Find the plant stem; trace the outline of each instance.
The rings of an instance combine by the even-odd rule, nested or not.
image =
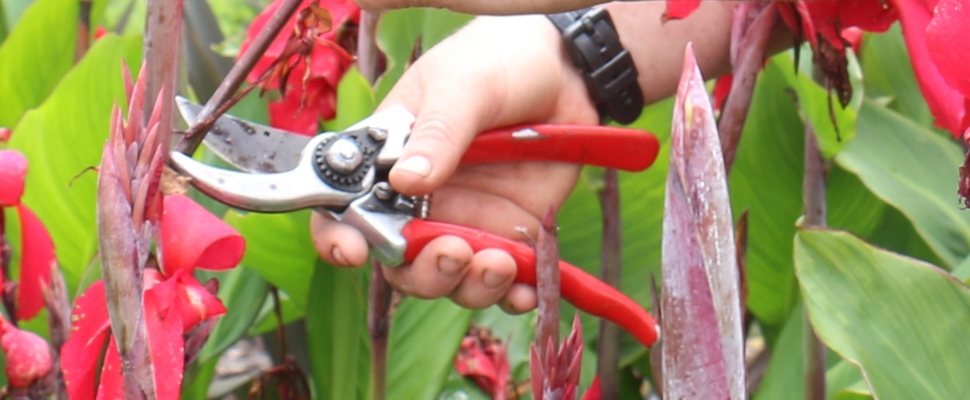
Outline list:
[[[90,45],[89,41],[91,34],[90,19],[93,0],[79,0],[79,8],[77,32],[74,63],[77,63],[86,53]],[[2,17],[2,12],[0,12],[0,17]]]
[[[376,11],[362,10],[361,12],[357,46],[357,67],[362,76],[372,85],[376,82],[377,76],[377,60],[378,50],[376,40],[377,26],[381,16],[381,11]]]
[[[605,169],[603,179],[604,184],[599,194],[602,212],[603,230],[601,256],[601,278],[604,283],[619,289],[622,271],[622,237],[618,175],[616,169]],[[619,343],[621,332],[618,326],[605,320],[601,320],[599,326],[599,333],[597,347],[597,375],[600,380],[600,398],[604,400],[616,400],[619,396]]]
[[[303,0],[285,0],[272,16],[247,49],[237,61],[198,115],[198,121],[185,135],[176,150],[186,154],[192,154],[198,147],[220,114],[228,109],[227,104],[233,99],[234,95],[256,63],[301,4]]]
[[[732,34],[732,49],[737,49],[736,56],[732,53],[733,67],[733,83],[719,120],[718,127],[724,161],[725,171],[730,173],[751,102],[758,74],[762,67],[768,41],[777,20],[777,11],[774,4],[767,4],[754,9],[746,5],[739,5],[735,10],[736,16],[732,30],[744,29],[744,34]],[[739,21],[747,16],[736,17],[739,13],[747,14],[749,10],[757,15],[749,25]]]
[[[544,359],[549,352],[555,353],[559,347],[560,274],[559,267],[559,254],[556,234],[555,211],[551,206],[542,218],[536,242],[536,275],[538,302],[538,320],[536,328],[536,341],[538,345],[539,355]]]
[[[368,295],[368,330],[371,342],[371,400],[382,400],[386,398],[386,372],[388,341],[391,321],[390,310],[393,289],[383,276],[383,266],[374,259],[371,266],[371,276]]]
[[[172,112],[174,105],[174,97],[178,68],[179,51],[183,14],[183,0],[149,0],[147,5],[146,20],[146,30],[144,40],[144,55],[147,77],[146,95],[143,107],[143,116],[145,125],[155,108],[155,102],[160,93],[164,93],[164,97],[159,100],[165,102],[161,107],[158,131],[159,151],[167,156],[171,135]]]
[[[825,170],[824,161],[819,150],[817,138],[810,123],[806,120],[805,137],[805,169],[803,185],[804,219],[804,226],[826,226],[826,203]],[[826,349],[815,333],[811,325],[806,311],[804,315],[805,320],[803,336],[805,400],[824,400],[826,392],[825,383],[826,361]]]

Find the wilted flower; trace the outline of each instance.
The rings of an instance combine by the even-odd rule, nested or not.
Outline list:
[[[257,63],[247,80],[270,90],[280,90],[283,99],[269,103],[270,124],[291,131],[311,135],[316,133],[319,119],[331,119],[335,116],[336,102],[336,88],[341,78],[353,61],[353,56],[339,44],[339,36],[346,26],[359,22],[360,9],[352,0],[305,0],[301,8],[289,21]],[[247,39],[241,47],[241,55],[280,6],[283,0],[276,0],[254,19],[247,32]]]
[[[480,327],[471,327],[462,341],[454,362],[455,369],[463,376],[470,378],[486,393],[494,399],[507,399],[511,376],[506,347],[501,340],[493,336],[488,328]]]

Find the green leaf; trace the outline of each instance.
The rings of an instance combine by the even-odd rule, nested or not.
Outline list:
[[[859,65],[850,52],[848,69],[853,88],[853,95],[848,107],[842,108],[837,97],[811,78],[814,67],[810,57],[802,57],[801,62],[807,65],[796,74],[792,69],[793,61],[787,54],[774,57],[765,70],[774,68],[784,76],[797,99],[800,113],[806,121],[810,121],[818,139],[820,150],[825,158],[831,158],[847,144],[855,134],[856,117],[862,96],[861,73]]]
[[[28,7],[36,1],[34,0],[5,0],[0,2],[0,9],[4,9],[0,12],[4,17],[4,23],[6,26],[8,33],[15,28],[16,25]]]
[[[243,336],[254,323],[268,295],[268,285],[256,272],[248,268],[238,267],[227,273],[210,275],[219,276],[220,288],[218,295],[228,311],[226,315],[221,316],[208,341],[200,352],[198,359],[201,364],[215,358],[227,348]]]
[[[965,285],[934,266],[873,247],[845,232],[805,229],[798,233],[795,240],[796,267],[802,292],[812,325],[823,342],[846,359],[859,365],[868,379],[874,396],[882,398],[941,399],[965,398],[970,391],[970,381],[965,379],[966,364],[970,357],[970,326],[967,322],[966,311],[970,306],[970,292]]]
[[[374,110],[376,106],[373,89],[355,67],[347,71],[342,78],[337,88],[337,93],[338,99],[335,119],[332,123],[334,131],[341,131],[361,120],[369,116]]]
[[[864,61],[862,65],[866,93],[870,98],[883,97],[888,97],[893,100],[891,107],[896,111],[910,118],[920,126],[932,126],[934,119],[919,88],[899,25],[895,24],[884,34],[869,34],[865,36],[861,57]]]
[[[368,268],[334,268],[321,263],[313,273],[309,303],[314,305],[312,312],[307,313],[306,321],[308,341],[308,348],[316,399],[368,399],[370,378],[368,374],[370,361],[369,356],[369,337],[367,328]]]
[[[795,233],[795,223],[802,213],[803,206],[801,197],[804,162],[804,126],[793,99],[788,93],[790,89],[791,65],[787,55],[783,55],[768,65],[760,75],[733,169],[729,178],[733,209],[736,215],[746,208],[749,212],[747,259],[747,272],[749,289],[748,306],[761,323],[769,343],[773,341],[788,319],[798,299],[797,287],[792,264],[792,238]],[[849,229],[866,236],[876,233],[887,206],[871,194],[859,179],[835,165],[830,169],[827,179],[829,225]]]
[[[422,8],[407,8],[388,12],[382,16],[379,26],[377,40],[380,48],[385,52],[388,61],[387,70],[380,78],[377,87],[377,99],[383,99],[403,73],[412,55],[416,43],[420,40],[421,49],[425,51],[469,21],[471,16],[455,13],[444,9]]]
[[[929,246],[940,258],[948,268],[955,266],[970,252],[970,215],[960,209],[956,193],[958,178],[958,167],[963,161],[962,153],[956,143],[892,111],[866,101],[861,109],[857,136],[836,158],[836,162],[844,168],[855,173],[874,194],[906,215]]]
[[[407,298],[397,307],[392,321],[389,345],[387,380],[387,391],[393,398],[408,399],[434,399],[442,389],[453,366],[453,361],[461,340],[468,328],[472,311],[458,307],[446,298],[432,301]]]
[[[301,310],[306,306],[310,285],[308,277],[312,275],[318,258],[311,241],[309,229],[309,211],[278,214],[243,213],[236,211],[229,211],[226,216],[226,221],[240,232],[246,239],[247,247],[241,264],[255,271],[264,279],[281,290],[286,292]]]
[[[4,60],[0,65],[0,93],[4,93],[3,107],[0,107],[0,126],[13,127],[27,110],[36,107],[42,103],[54,89],[62,77],[73,66],[78,9],[79,2],[75,0],[39,0],[26,10],[14,29],[0,47],[0,60]],[[104,116],[105,120],[111,115],[109,110]],[[114,80],[120,81],[120,76],[114,76]],[[14,130],[15,135],[24,133]],[[112,70],[118,71],[114,65]]]
[[[804,360],[802,348],[803,326],[803,311],[801,307],[794,307],[774,344],[770,349],[771,357],[762,382],[754,396],[754,400],[789,399],[802,399],[804,391],[803,364]]]
[[[120,37],[109,35],[97,41],[81,62],[66,75],[47,100],[37,108],[26,113],[14,130],[9,147],[22,151],[31,163],[23,201],[34,210],[50,231],[69,288],[74,289],[94,257],[96,249],[95,224],[96,173],[86,170],[99,164],[104,142],[108,135],[112,103],[124,103],[124,93],[121,70],[123,59],[130,65],[139,66],[142,42],[140,36]]]

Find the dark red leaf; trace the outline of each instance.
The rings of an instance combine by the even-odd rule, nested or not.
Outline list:
[[[19,204],[24,191],[25,180],[28,164],[27,160],[20,152],[13,150],[0,150],[0,207],[7,207]]]
[[[241,235],[230,226],[184,195],[165,195],[161,227],[161,242],[162,264],[166,275],[173,276],[180,271],[185,271],[190,274],[196,267],[213,270],[223,270],[233,268],[241,261],[245,247],[245,242]]]
[[[661,345],[663,389],[666,398],[745,399],[743,346],[736,252],[734,245],[731,208],[727,193],[727,182],[718,135],[709,98],[691,46],[687,46],[681,81],[677,91],[672,125],[670,166],[667,181],[663,225],[662,271],[663,287],[661,303],[664,338]]]
[[[22,204],[16,205],[21,225],[21,240],[22,244],[20,274],[17,298],[17,319],[26,320],[34,317],[44,306],[42,287],[50,283],[51,268],[56,266],[56,261],[53,242],[49,233],[43,224],[30,209]]]

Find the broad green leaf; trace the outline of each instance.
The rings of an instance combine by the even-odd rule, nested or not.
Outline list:
[[[340,131],[369,116],[374,110],[376,106],[373,89],[358,71],[355,67],[347,71],[341,79],[337,89],[337,93],[338,99],[335,119],[332,123],[334,131]]]
[[[79,2],[75,0],[39,0],[27,9],[20,20],[0,47],[0,76],[0,93],[4,94],[3,107],[0,107],[0,126],[13,127],[27,110],[38,106],[47,98],[63,76],[73,66],[78,9]],[[110,112],[104,116],[108,118]]]
[[[970,358],[970,322],[967,311],[970,306],[970,292],[966,286],[935,266],[872,247],[846,232],[804,229],[795,237],[795,261],[802,293],[812,325],[824,343],[844,358],[860,366],[868,380],[874,397],[912,399],[958,399],[970,396],[970,382],[965,377],[967,362]]]
[[[221,316],[210,336],[210,338],[200,352],[199,361],[203,363],[215,358],[246,333],[255,321],[267,297],[268,291],[268,285],[255,271],[244,267],[238,267],[227,273],[221,274],[210,274],[219,278],[220,286],[218,295],[228,310],[227,314]]]
[[[747,259],[747,273],[749,289],[748,306],[761,323],[769,342],[773,342],[798,300],[797,286],[792,265],[792,238],[795,233],[795,223],[802,213],[802,186],[804,162],[804,126],[790,92],[791,62],[787,55],[781,55],[760,74],[735,163],[729,178],[733,210],[736,215],[746,208],[749,212]],[[828,218],[831,226],[849,229],[861,235],[874,234],[887,206],[870,194],[858,179],[837,166],[832,166],[827,178]]]
[[[848,361],[841,360],[833,366],[829,368],[826,374],[826,384],[827,398],[834,399],[872,399],[872,396],[858,366]]]
[[[226,221],[235,228],[245,237],[247,245],[242,265],[255,271],[265,280],[288,294],[290,299],[302,310],[306,305],[311,282],[307,277],[312,276],[318,258],[311,241],[309,229],[309,211],[278,214],[243,213],[231,210],[226,216]]]
[[[112,103],[125,103],[121,69],[123,59],[130,66],[140,65],[141,38],[137,36],[123,37],[109,35],[96,42],[81,62],[66,75],[43,104],[25,114],[15,129],[9,147],[23,151],[31,165],[27,178],[27,187],[23,201],[33,209],[49,229],[69,288],[75,288],[84,272],[92,261],[96,252],[95,223],[96,173],[86,170],[98,165],[109,127]]]
[[[849,59],[848,70],[853,90],[852,98],[846,108],[842,107],[835,93],[831,93],[823,86],[812,79],[815,67],[811,57],[802,57],[799,73],[792,71],[793,59],[785,55],[775,56],[766,68],[778,68],[777,72],[783,74],[797,99],[800,114],[806,121],[810,121],[818,139],[820,150],[824,158],[831,158],[847,144],[855,134],[856,116],[862,98],[861,71],[858,63],[851,52],[846,55]]]
[[[421,49],[426,51],[471,19],[469,15],[457,14],[447,10],[427,8],[410,8],[391,11],[383,15],[380,21],[377,38],[379,46],[385,53],[387,57],[387,71],[380,77],[377,87],[377,100],[383,99],[403,73],[419,39]]]
[[[197,362],[190,365],[186,366],[185,380],[182,387],[181,398],[188,399],[201,399],[206,398],[212,383],[212,380],[215,376],[215,371],[218,360],[216,357],[204,362]],[[214,335],[210,340],[215,339]]]
[[[899,24],[895,24],[884,34],[870,34],[865,36],[861,55],[865,89],[869,98],[888,97],[892,99],[891,107],[896,111],[906,116],[922,126],[931,126],[934,120],[915,78],[911,63]]]
[[[836,158],[836,162],[844,168],[858,175],[861,180],[875,195],[907,216],[922,237],[948,268],[955,266],[970,252],[970,215],[960,209],[956,193],[958,178],[958,167],[963,161],[962,153],[956,143],[892,111],[867,101],[862,106],[856,138]]]
[[[393,398],[408,399],[434,399],[442,389],[453,366],[453,361],[461,340],[468,328],[472,312],[454,305],[450,300],[442,299],[431,301],[408,298],[400,303],[393,316],[389,346],[387,377],[387,391]]]
[[[321,262],[313,273],[309,301],[312,306],[306,318],[309,357],[312,369],[313,384],[317,399],[368,399],[370,379],[369,372],[369,338],[367,325],[368,280],[369,268],[334,268]],[[393,397],[397,397],[395,392],[390,392]]]
[[[804,391],[803,364],[804,360],[802,347],[804,322],[803,311],[802,307],[794,307],[770,350],[771,357],[762,382],[754,396],[754,400],[790,399],[802,399]]]
[[[6,26],[8,35],[15,26],[29,6],[35,2],[35,0],[5,0],[0,2],[0,13],[4,18],[3,24]]]

